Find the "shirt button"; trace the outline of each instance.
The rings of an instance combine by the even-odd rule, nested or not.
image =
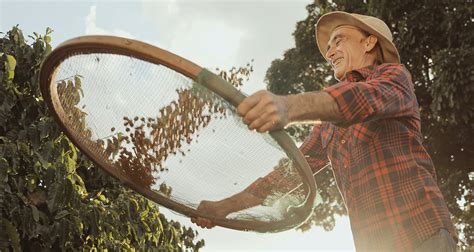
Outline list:
[[[343,139],[342,141],[341,139],[341,144],[345,144],[346,142],[347,141]]]

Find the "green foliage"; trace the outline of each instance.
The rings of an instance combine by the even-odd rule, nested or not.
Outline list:
[[[434,162],[438,175],[438,182],[463,239],[465,247],[474,244],[473,180],[474,168],[474,105],[471,98],[474,94],[474,57],[473,44],[474,38],[473,21],[474,6],[471,1],[423,1],[411,0],[407,1],[371,0],[366,1],[348,0],[316,0],[307,7],[308,15],[306,19],[297,23],[294,35],[296,47],[286,51],[283,58],[275,60],[267,72],[266,78],[268,89],[278,94],[284,94],[318,90],[335,82],[332,71],[317,49],[314,32],[314,26],[321,15],[330,11],[339,10],[376,16],[383,19],[389,26],[394,34],[394,41],[400,53],[402,62],[411,71],[422,116],[422,131],[425,136],[425,144]],[[341,208],[343,204],[332,178],[332,172],[316,176],[324,201],[316,210],[313,217],[302,229],[307,229],[312,225],[321,225],[326,229],[331,229],[334,225],[334,214],[340,214],[344,212]],[[308,130],[291,128],[290,132],[300,138],[306,136]]]
[[[433,65],[432,69],[434,77],[431,84],[427,90],[433,99],[430,108],[437,121],[446,126],[453,125],[468,125],[472,126],[474,115],[474,107],[470,98],[467,94],[474,94],[474,65],[472,64],[474,60],[474,51],[470,48],[464,48],[453,48],[441,49],[433,55]],[[445,71],[449,68],[449,72]],[[452,85],[445,85],[449,83]]]
[[[1,207],[0,251],[14,250],[39,251],[62,250],[141,250],[183,251],[187,249],[198,250],[205,245],[203,240],[196,241],[197,232],[185,227],[176,222],[167,220],[159,211],[158,206],[123,186],[89,161],[68,139],[58,128],[55,122],[49,115],[39,89],[38,76],[40,64],[44,58],[51,50],[51,29],[47,29],[45,35],[35,34],[29,38],[34,42],[28,44],[18,27],[14,27],[0,41],[0,78],[1,82],[0,91],[0,200]]]

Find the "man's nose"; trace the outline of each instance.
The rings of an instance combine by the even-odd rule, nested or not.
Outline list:
[[[335,53],[333,48],[332,47],[328,49],[325,55],[327,60],[330,61],[332,60],[330,59],[334,56],[334,52]]]

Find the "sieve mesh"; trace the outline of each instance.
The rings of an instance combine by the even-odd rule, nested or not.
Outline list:
[[[72,129],[71,134],[99,158],[106,160],[115,171],[137,186],[147,188],[183,205],[196,209],[202,200],[214,201],[224,199],[244,190],[256,180],[276,170],[282,175],[279,180],[272,183],[271,193],[266,196],[263,204],[228,215],[227,219],[269,221],[278,221],[289,217],[292,213],[290,209],[304,203],[306,193],[300,185],[302,180],[287,155],[269,135],[250,131],[235,112],[235,108],[219,96],[187,77],[169,68],[128,56],[104,53],[74,54],[64,60],[57,68],[53,80],[60,104],[66,115],[61,120]]]

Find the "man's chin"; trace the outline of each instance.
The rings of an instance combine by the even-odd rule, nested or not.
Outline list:
[[[341,81],[345,80],[345,74],[341,74],[335,73],[334,76],[337,81]]]

